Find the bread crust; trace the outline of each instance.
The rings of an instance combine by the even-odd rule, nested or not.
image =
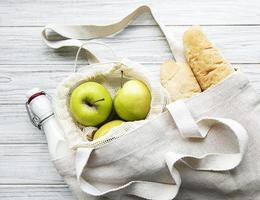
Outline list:
[[[162,86],[167,90],[170,95],[171,99],[171,101],[175,101],[179,99],[182,99],[189,98],[196,93],[202,92],[201,91],[201,89],[195,77],[190,68],[187,64],[183,63],[176,63],[173,61],[166,61],[161,65],[160,70],[160,77]]]
[[[185,32],[183,36],[184,52],[186,59],[192,70],[200,86],[203,91],[212,86],[215,85],[225,78],[234,71],[230,63],[225,60],[219,51],[208,39],[199,26],[192,26]]]

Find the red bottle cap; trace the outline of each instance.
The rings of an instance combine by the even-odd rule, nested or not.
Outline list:
[[[33,88],[35,89],[30,90],[26,95],[28,99],[27,101],[27,105],[28,104],[35,98],[42,95],[46,95],[44,94],[46,93],[37,88]]]

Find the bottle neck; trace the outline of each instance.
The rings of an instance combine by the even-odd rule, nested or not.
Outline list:
[[[29,103],[35,98],[42,95],[46,95],[45,92],[41,91],[39,92],[37,92],[32,95],[28,98],[27,104],[31,104]]]
[[[48,119],[54,115],[53,112],[50,99],[46,96],[44,92],[40,91],[35,91],[30,95],[28,95],[28,100],[26,104],[27,109],[30,119],[34,125],[40,129],[41,129],[42,122],[43,123]]]

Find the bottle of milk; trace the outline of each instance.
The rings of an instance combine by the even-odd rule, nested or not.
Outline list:
[[[27,97],[26,108],[31,121],[33,125],[40,129],[44,131],[48,144],[49,151],[50,153],[51,159],[54,159],[61,158],[68,154],[68,146],[65,139],[64,138],[64,134],[62,130],[56,120],[54,116],[50,99],[46,96],[46,93],[41,90],[37,88],[34,88],[27,92],[26,97]]]

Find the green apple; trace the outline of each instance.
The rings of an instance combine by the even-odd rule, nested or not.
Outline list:
[[[112,121],[111,121],[107,123],[102,126],[96,131],[94,135],[93,140],[95,140],[103,136],[107,133],[110,132],[108,131],[114,127],[121,125],[124,121],[120,120],[114,120]]]
[[[112,104],[112,99],[108,91],[105,87],[100,84],[96,82],[85,82],[74,89],[70,97],[70,111],[73,117],[76,121],[82,125],[87,126],[96,126],[104,122],[109,116],[111,112],[113,103]]]
[[[142,82],[138,80],[130,80],[125,83],[117,92],[114,99],[114,108],[119,117],[127,121],[132,121],[145,119],[148,113],[149,113],[151,101],[151,95],[150,91],[146,85]]]

